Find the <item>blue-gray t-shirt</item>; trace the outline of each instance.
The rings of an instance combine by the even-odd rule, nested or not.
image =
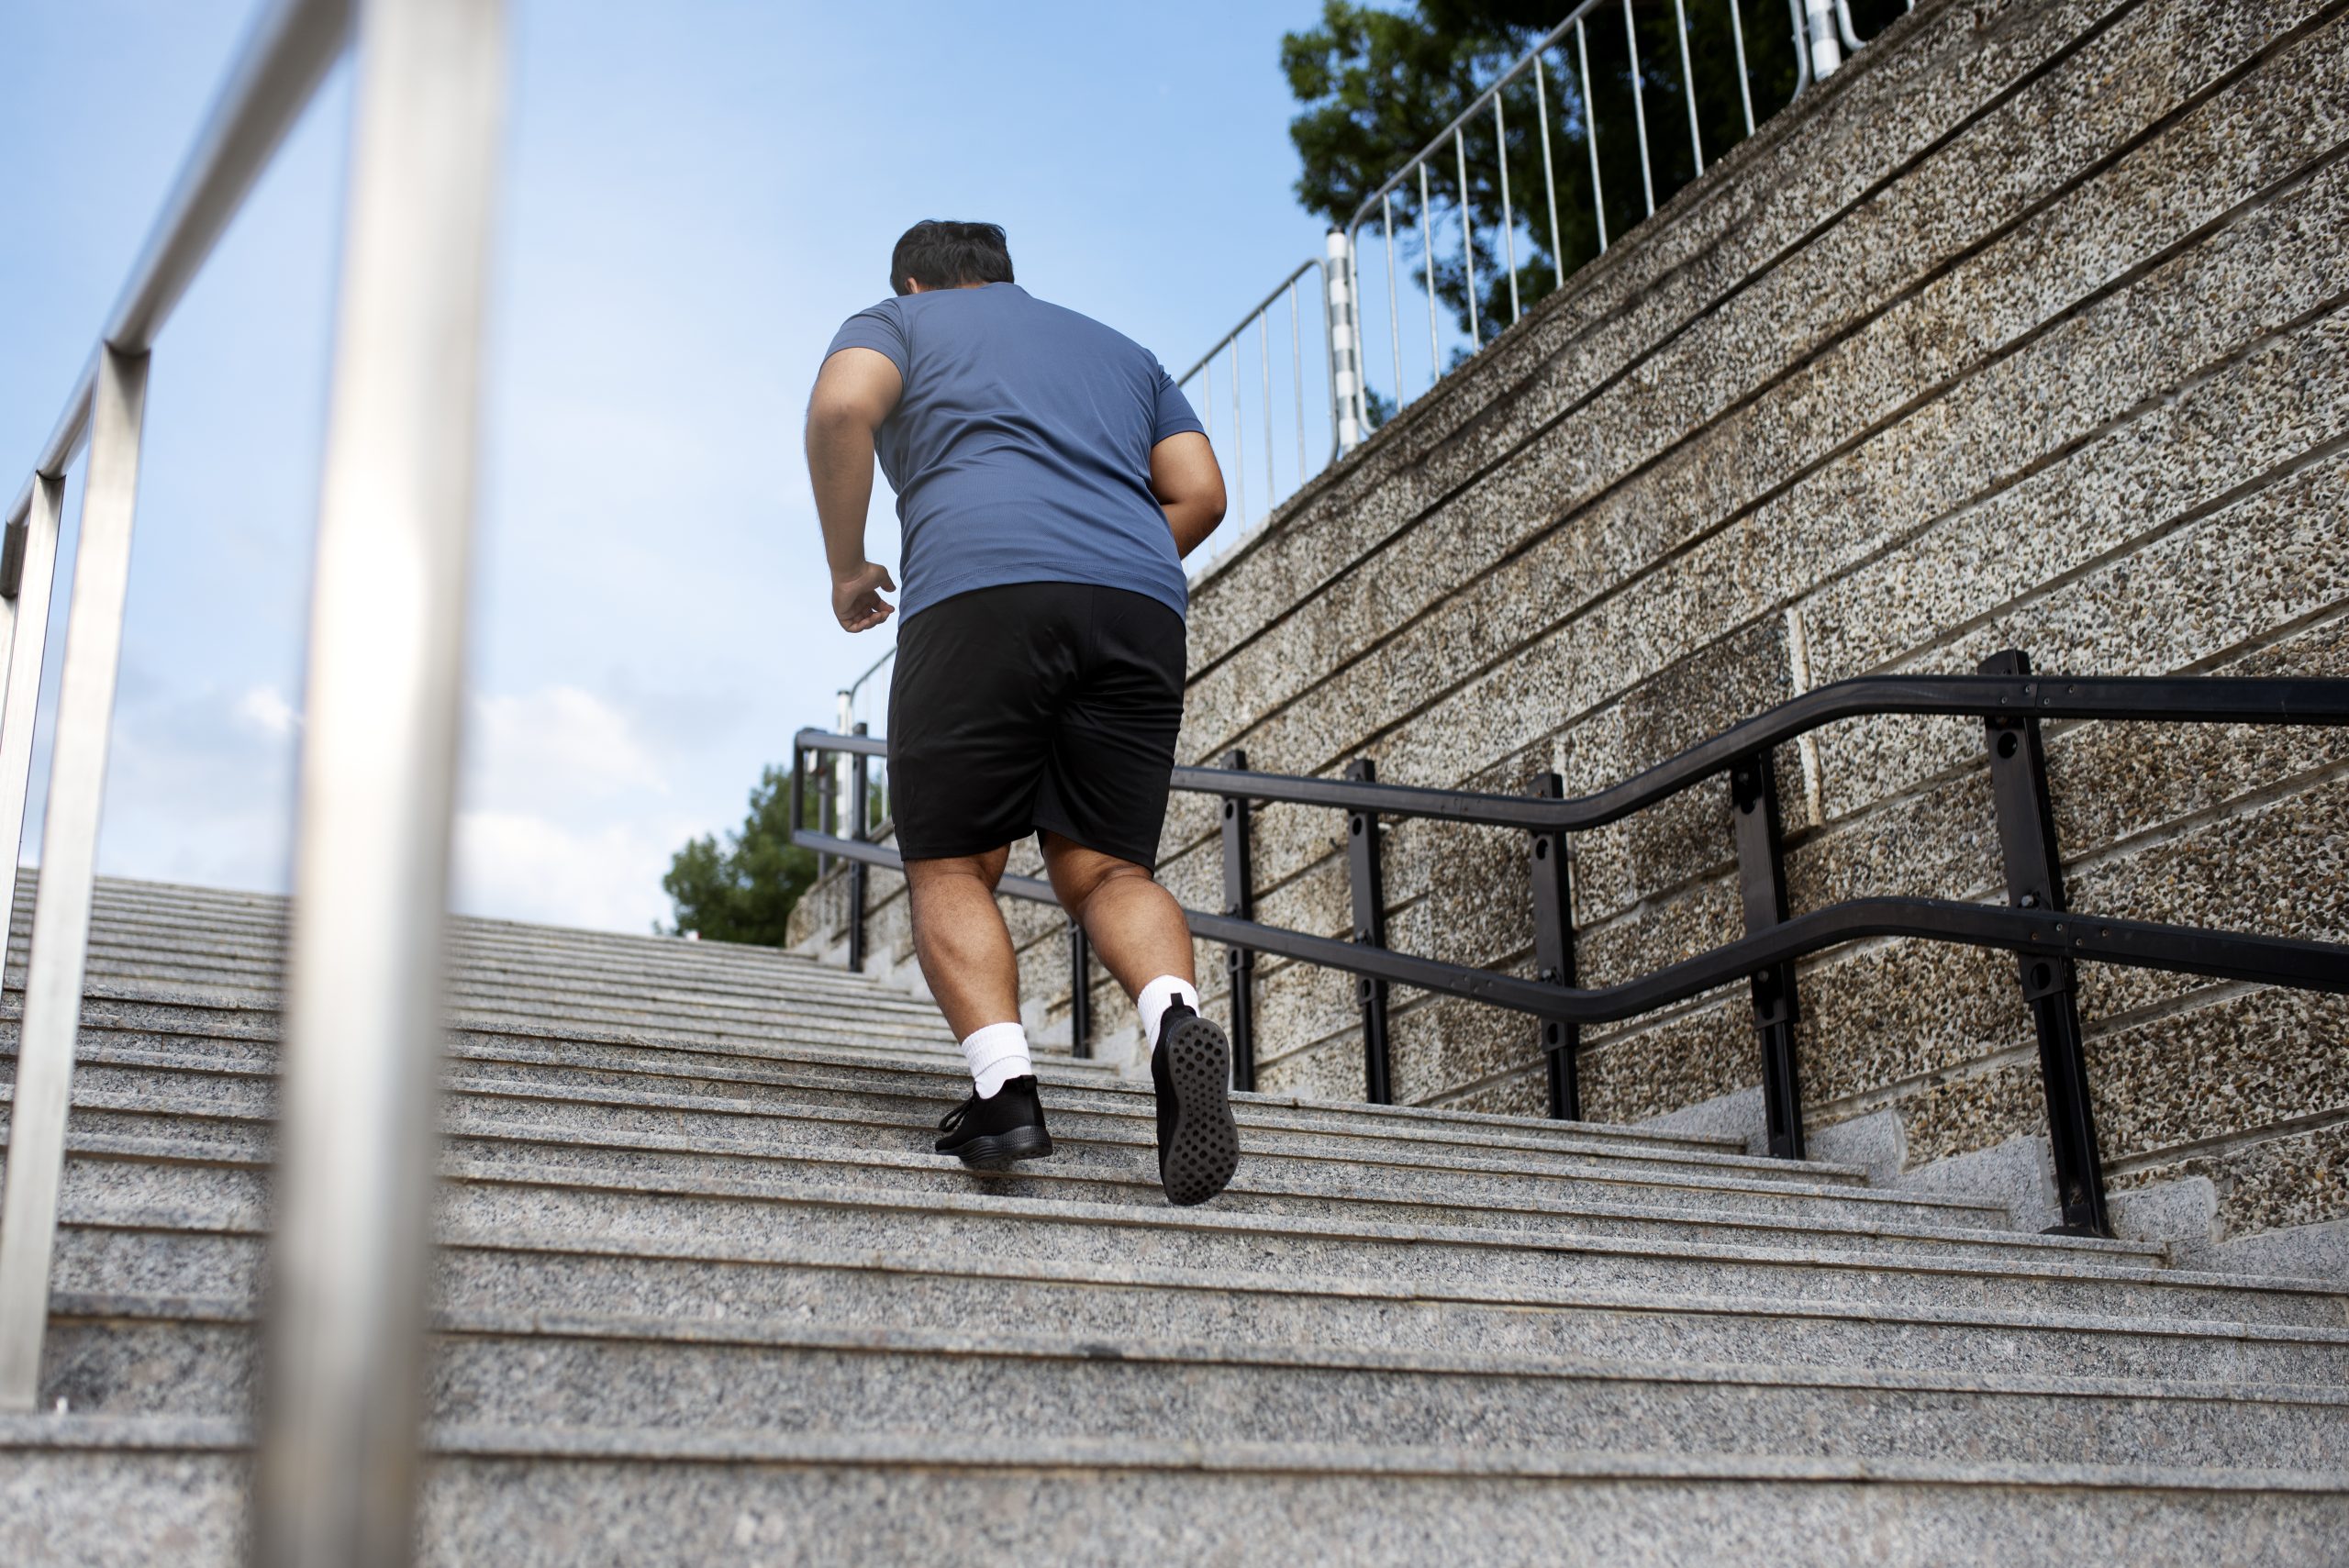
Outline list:
[[[906,616],[973,589],[1030,582],[1074,582],[1137,591],[1186,613],[1186,584],[1165,514],[1149,487],[1150,453],[1159,440],[1204,428],[1156,358],[1132,340],[1078,313],[1035,299],[1014,284],[1002,283],[896,296],[851,317],[828,349],[868,348],[890,358],[904,381],[901,400],[876,434],[878,462],[896,492],[902,533],[900,615]]]

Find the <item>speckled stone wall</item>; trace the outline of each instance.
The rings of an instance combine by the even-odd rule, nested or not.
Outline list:
[[[2299,0],[1929,0],[1834,80],[1770,125],[1219,562],[1195,588],[1186,757],[1208,762],[1240,745],[1261,768],[1324,774],[1372,755],[1384,780],[1509,790],[1554,767],[1576,792],[1607,784],[1809,686],[1868,673],[1963,671],[2010,645],[2052,672],[2349,673],[2349,5]],[[2349,935],[2349,740],[2327,733],[2069,724],[2047,730],[2053,784],[2075,907],[2337,940]],[[2116,1189],[2189,1173],[2212,1178],[2230,1232],[2349,1216],[2349,1008],[2341,1001],[2088,966],[2082,995],[2103,1144]],[[2034,1043],[2005,959],[1887,941],[1838,951],[1802,969],[1801,1076],[1814,1129],[1887,1107],[1901,1118],[1910,1165],[2043,1130]],[[1878,891],[1988,899],[2001,889],[1978,725],[1902,719],[1842,723],[1779,756],[1796,908]],[[1618,980],[1718,944],[1740,930],[1725,789],[1718,784],[1575,842],[1575,914],[1585,978]],[[1522,842],[1511,835],[1407,823],[1387,840],[1391,942],[1451,960],[1526,971],[1531,940]],[[1581,1065],[1588,1115],[1634,1120],[1753,1084],[1758,1059],[1742,988],[1587,1035]],[[1399,1098],[1538,1113],[1544,1082],[1529,1024],[1485,1008],[1398,991],[1392,1025]],[[1262,1087],[1336,1098],[1362,1092],[1357,1016],[1348,978],[1266,959],[1257,972]],[[1339,935],[1351,924],[1336,814],[1269,807],[1256,818],[1259,917]],[[1178,800],[1164,842],[1164,880],[1197,907],[1220,903],[1212,804]],[[1039,1024],[1065,1017],[1065,958],[1056,916],[1016,907]],[[877,876],[876,946],[904,956],[896,878]],[[1127,1015],[1104,984],[1096,1011],[1111,1027]],[[1202,948],[1202,975],[1221,990],[1221,951]]]

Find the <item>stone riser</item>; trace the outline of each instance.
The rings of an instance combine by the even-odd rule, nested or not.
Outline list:
[[[2159,1261],[2156,1251],[1980,1230],[1961,1231],[1890,1214],[1838,1209],[1832,1195],[1777,1211],[1760,1202],[1729,1202],[1703,1191],[1674,1194],[1553,1181],[1546,1195],[1477,1200],[1459,1178],[1383,1190],[1377,1180],[1342,1167],[1327,1179],[1295,1181],[1243,1160],[1240,1180],[1215,1203],[1215,1213],[1350,1226],[1472,1229],[1559,1240],[1618,1239],[1666,1247],[1680,1244],[1792,1251],[1855,1250],[1905,1259],[2034,1264],[2054,1260],[2143,1265]],[[559,1173],[567,1184],[621,1189],[718,1182],[775,1196],[848,1190],[909,1200],[926,1192],[996,1201],[1097,1205],[1164,1213],[1166,1205],[1150,1156],[1132,1153],[1122,1170],[1107,1162],[1045,1174],[1058,1161],[1022,1166],[1020,1174],[980,1175],[931,1154],[883,1164],[886,1156],[789,1149],[725,1153],[700,1148],[591,1147],[575,1140],[547,1141],[543,1129],[494,1136],[490,1123],[451,1119],[447,1155],[479,1173],[511,1171],[531,1179]],[[198,1137],[189,1119],[78,1114],[65,1191],[76,1204],[98,1207],[181,1201],[259,1204],[265,1190],[266,1142],[261,1131],[237,1123],[208,1123],[212,1137]],[[117,1130],[133,1134],[142,1150],[137,1160],[120,1157],[132,1139],[106,1137]],[[177,1142],[156,1140],[157,1122],[168,1122]]]
[[[719,1182],[680,1183],[657,1193],[641,1174],[618,1187],[594,1185],[587,1173],[454,1162],[444,1173],[441,1212],[446,1226],[538,1237],[629,1237],[721,1250],[767,1239],[818,1247],[935,1249],[940,1257],[1179,1267],[1263,1274],[1345,1275],[1413,1284],[1746,1296],[1786,1301],[1831,1301],[2338,1326],[2349,1321],[2340,1292],[2141,1267],[2097,1266],[2048,1260],[2012,1262],[1800,1246],[1748,1247],[1353,1222],[1336,1219],[974,1196],[951,1192],[892,1194],[868,1187],[766,1189]],[[115,1218],[150,1207],[260,1215],[267,1186],[260,1173],[217,1165],[158,1165],[138,1161],[75,1159],[66,1168],[66,1211],[72,1218]]]
[[[2011,1379],[1887,1374],[1820,1383],[1784,1371],[1730,1381],[1661,1370],[1564,1372],[1532,1363],[1466,1359],[1397,1367],[1325,1354],[1299,1362],[1273,1351],[1224,1362],[1208,1347],[1093,1347],[1022,1335],[1016,1350],[979,1329],[916,1344],[859,1343],[740,1323],[673,1329],[650,1339],[572,1328],[514,1334],[485,1326],[441,1335],[435,1356],[428,1419],[480,1426],[576,1429],[648,1428],[689,1433],[918,1434],[945,1427],[962,1440],[1149,1438],[1213,1446],[1295,1440],[1505,1450],[1769,1455],[1793,1448],[1820,1458],[2340,1469],[2349,1450],[2349,1405],[2315,1394],[2210,1397],[2188,1385],[2044,1384],[2016,1388]],[[69,1320],[53,1326],[39,1400],[101,1416],[243,1416],[256,1369],[258,1341],[245,1324]]]
[[[1890,1481],[1845,1468],[1601,1463],[1557,1474],[1481,1472],[1457,1461],[1343,1468],[1347,1456],[1317,1451],[1286,1469],[1264,1453],[1146,1464],[1119,1450],[1010,1444],[992,1465],[967,1452],[941,1461],[913,1444],[857,1443],[846,1462],[811,1444],[726,1459],[682,1457],[618,1434],[604,1455],[564,1456],[495,1433],[440,1432],[423,1496],[418,1562],[534,1568],[622,1558],[634,1568],[703,1568],[714,1562],[795,1564],[972,1562],[1195,1562],[1293,1568],[1303,1541],[1318,1562],[1419,1566],[1432,1561],[1746,1566],[1793,1541],[1814,1568],[1956,1562],[2006,1568],[2070,1560],[2089,1540],[2103,1562],[2223,1562],[2238,1568],[2294,1568],[2322,1560],[2349,1529],[2349,1496],[2339,1491],[2214,1489],[2188,1473],[2067,1473],[2059,1485],[2021,1485],[2018,1473],[1917,1469]],[[42,1448],[14,1454],[0,1483],[0,1551],[17,1561],[211,1568],[246,1561],[248,1462],[227,1433],[204,1449],[110,1453]]]
[[[1129,1119],[1055,1118],[1056,1153],[1003,1175],[976,1174],[931,1151],[936,1130],[808,1118],[711,1115],[663,1107],[560,1101],[539,1096],[462,1089],[448,1098],[441,1125],[453,1139],[497,1140],[482,1157],[642,1162],[648,1169],[774,1182],[879,1181],[884,1184],[1013,1195],[1098,1195],[1139,1185],[1136,1201],[1157,1201],[1154,1142]],[[2009,1216],[1999,1208],[1935,1201],[1934,1195],[1745,1180],[1705,1171],[1647,1170],[1636,1162],[1493,1160],[1445,1163],[1422,1157],[1386,1161],[1367,1152],[1351,1159],[1269,1149],[1251,1139],[1226,1207],[1245,1195],[1309,1195],[1403,1210],[1442,1205],[1540,1216],[1619,1209],[1734,1224],[1747,1219],[1875,1233],[2006,1231]],[[140,1095],[95,1083],[77,1090],[70,1133],[78,1140],[158,1139],[199,1145],[265,1162],[273,1140],[266,1112],[222,1104],[214,1095]],[[2158,1258],[2158,1249],[2138,1244],[2056,1241],[2017,1236],[2012,1244]]]
[[[607,1084],[666,1095],[700,1092],[818,1106],[873,1107],[906,1126],[927,1126],[970,1092],[958,1058],[877,1058],[870,1053],[785,1045],[760,1053],[715,1052],[654,1043],[568,1041],[536,1031],[521,1036],[459,1029],[451,1041],[451,1056],[483,1075],[544,1077],[549,1084]],[[1649,1131],[1601,1125],[1441,1113],[1408,1107],[1300,1103],[1275,1096],[1239,1095],[1233,1108],[1241,1128],[1313,1135],[1333,1150],[1373,1150],[1388,1139],[1425,1148],[1431,1155],[1562,1151],[1670,1162],[1754,1177],[1862,1184],[1865,1173],[1852,1165],[1744,1158],[1735,1139]],[[128,1051],[138,1064],[169,1072],[217,1070],[264,1074],[275,1072],[276,1047],[266,1036],[224,1032],[174,1010],[140,1008],[133,1018],[111,1005],[82,1029],[83,1060],[100,1065]],[[1152,1118],[1150,1086],[1112,1077],[1097,1067],[1060,1057],[1039,1060],[1051,1113],[1096,1112]],[[12,1072],[14,1026],[0,1027],[0,1074]]]
[[[762,1246],[695,1257],[690,1251],[585,1240],[551,1257],[513,1233],[451,1241],[439,1255],[437,1298],[453,1309],[564,1314],[582,1308],[708,1326],[748,1318],[880,1329],[952,1329],[986,1322],[1065,1333],[1110,1347],[1167,1338],[1227,1343],[1733,1365],[1793,1365],[2254,1384],[2349,1385],[2349,1328],[2275,1328],[2061,1316],[2022,1309],[1998,1314],[1579,1291],[1539,1284],[1481,1294],[1466,1283],[1403,1287],[1353,1278],[1154,1269],[1124,1263],[1056,1267],[1011,1259],[977,1273],[918,1255]],[[104,1303],[126,1295],[252,1302],[261,1289],[263,1244],[256,1234],[129,1230],[68,1223],[61,1231],[55,1285],[61,1303]]]

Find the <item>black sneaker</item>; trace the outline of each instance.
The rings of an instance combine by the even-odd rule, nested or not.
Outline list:
[[[936,1151],[955,1154],[967,1165],[981,1170],[1000,1170],[1016,1161],[1051,1156],[1053,1149],[1041,1106],[1038,1080],[1032,1074],[1008,1079],[993,1097],[982,1098],[974,1093],[942,1119]]]
[[[1186,1006],[1176,1003],[1164,1014],[1151,1063],[1157,1101],[1159,1165],[1163,1187],[1171,1205],[1188,1206],[1205,1202],[1223,1191],[1236,1171],[1239,1151],[1236,1128],[1228,1103],[1231,1052],[1224,1031]]]

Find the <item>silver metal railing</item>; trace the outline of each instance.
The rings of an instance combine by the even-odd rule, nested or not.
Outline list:
[[[135,507],[149,355],[172,310],[355,30],[359,62],[309,639],[272,1266],[254,1539],[268,1564],[386,1564],[407,1559],[420,1406],[426,1269],[441,1032],[441,949],[459,719],[483,304],[505,74],[502,0],[273,0],[252,26],[83,372],[10,512],[0,587],[7,683],[0,701],[0,821],[18,851],[64,478],[82,445],[88,449],[0,1214],[0,1409],[31,1409],[38,1386]]]
[[[1628,132],[1637,150],[1640,207],[1633,223],[1652,215],[1671,192],[1659,188],[1659,150],[1652,145],[1649,93],[1653,61],[1641,58],[1639,15],[1662,13],[1658,1],[1583,0],[1537,44],[1503,71],[1416,155],[1364,198],[1344,227],[1345,248],[1358,298],[1364,232],[1374,226],[1384,264],[1385,319],[1394,406],[1400,408],[1448,374],[1438,267],[1442,207],[1454,217],[1465,333],[1452,336],[1457,362],[1472,357],[1499,333],[1486,317],[1477,275],[1481,249],[1498,248],[1512,326],[1523,314],[1517,240],[1541,236],[1550,255],[1553,285],[1562,287],[1571,270],[1559,215],[1560,157],[1553,144],[1562,126],[1584,143],[1589,179],[1586,199],[1600,255],[1610,246],[1600,147],[1602,135],[1623,136],[1626,128],[1602,126],[1594,83],[1609,81],[1619,61],[1631,97]],[[1670,0],[1669,15],[1691,179],[1708,165],[1691,32],[1691,10],[1727,29],[1733,57],[1742,140],[1757,127],[1743,15],[1737,0]],[[1862,48],[1846,0],[1787,0],[1797,72],[1793,97],[1841,67],[1846,51]],[[1513,86],[1531,98],[1542,172],[1543,228],[1512,198],[1508,97]],[[1424,379],[1408,375],[1400,297],[1406,271],[1424,295],[1429,354]],[[1593,32],[1601,18],[1620,28],[1621,55],[1594,61]],[[1497,236],[1479,246],[1475,219],[1480,195],[1498,199]],[[1482,151],[1488,121],[1491,184],[1472,185],[1472,139]],[[1397,263],[1397,230],[1416,228],[1420,254],[1414,264]],[[1367,428],[1371,354],[1357,384],[1357,424]],[[1717,161],[1728,143],[1709,150]]]
[[[1341,427],[1354,413],[1353,395],[1340,391],[1341,361],[1353,351],[1341,316],[1346,284],[1341,262],[1317,257],[1299,263],[1176,380],[1199,414],[1224,469],[1236,533],[1250,522],[1252,497],[1261,499],[1261,516],[1269,516],[1281,499],[1325,466],[1354,439]],[[1308,371],[1299,285],[1309,273],[1320,280],[1323,299],[1317,336],[1323,356],[1313,400],[1318,417],[1325,399],[1329,427],[1327,445],[1308,440]],[[1285,302],[1290,398],[1276,396],[1275,316]],[[1251,458],[1248,388],[1253,384],[1261,408],[1261,464]],[[1294,464],[1284,485],[1279,459],[1287,443],[1279,428],[1294,412]],[[1228,375],[1228,395],[1219,404],[1216,385]]]
[[[1485,245],[1497,247],[1512,325],[1524,310],[1518,250],[1520,229],[1532,239],[1534,213],[1521,209],[1511,183],[1508,92],[1530,93],[1540,156],[1543,228],[1556,287],[1570,274],[1560,227],[1560,186],[1566,161],[1554,146],[1561,122],[1584,143],[1598,254],[1611,245],[1594,93],[1594,73],[1592,31],[1598,17],[1620,18],[1631,124],[1609,126],[1609,136],[1630,136],[1638,152],[1640,219],[1651,215],[1671,192],[1658,189],[1657,151],[1650,143],[1649,63],[1641,59],[1637,15],[1659,13],[1659,1],[1583,0],[1553,29],[1502,72],[1445,128],[1364,200],[1342,229],[1332,232],[1328,261],[1300,265],[1281,288],[1317,266],[1323,273],[1332,457],[1354,447],[1372,427],[1375,397],[1365,338],[1373,325],[1383,325],[1392,396],[1386,408],[1397,410],[1449,374],[1447,345],[1469,359],[1493,337],[1478,283],[1477,188],[1471,185],[1471,142],[1491,128],[1492,173],[1501,221]],[[1691,29],[1692,13],[1727,29],[1734,64],[1741,137],[1752,135],[1758,122],[1743,17],[1738,0],[1668,0],[1693,177],[1708,164]],[[1787,0],[1795,61],[1794,97],[1841,67],[1847,54],[1863,47],[1847,0]],[[1213,365],[1219,356],[1230,356],[1233,417],[1227,471],[1244,473],[1244,434],[1240,421],[1241,336],[1253,325],[1264,338],[1260,307],[1212,347],[1181,382],[1200,384],[1203,417],[1215,431]],[[1437,231],[1447,210],[1455,221],[1464,332],[1446,322],[1440,286]],[[1406,273],[1425,298],[1427,359],[1423,379],[1405,373],[1418,338],[1404,331],[1401,298]],[[1365,310],[1360,274],[1364,230],[1374,223],[1384,264],[1385,311]],[[1398,230],[1416,227],[1419,256],[1397,258]],[[1268,471],[1264,493],[1267,514],[1285,493]],[[1244,527],[1249,487],[1234,485]],[[1297,483],[1307,477],[1301,450]]]

